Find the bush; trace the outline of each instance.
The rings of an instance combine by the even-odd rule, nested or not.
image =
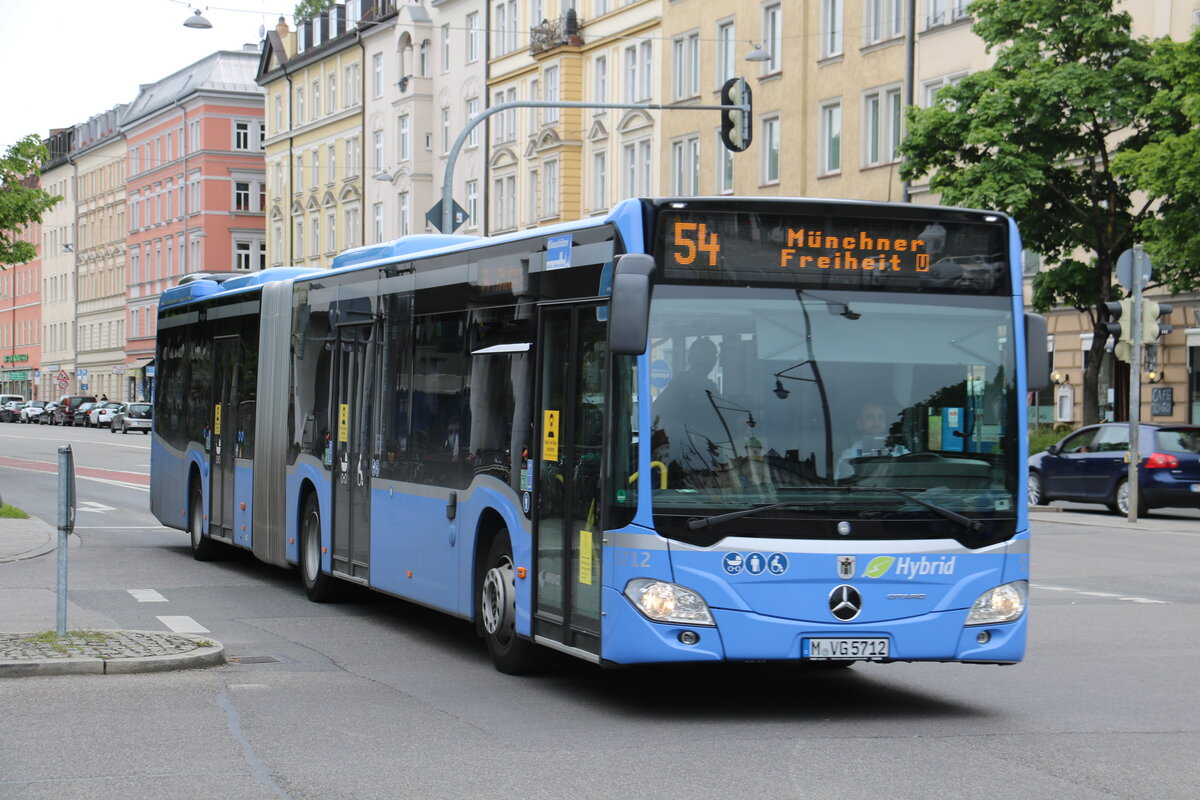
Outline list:
[[[28,514],[15,507],[0,503],[0,518],[4,518],[23,519],[28,518]]]
[[[1032,455],[1045,450],[1051,445],[1065,438],[1071,432],[1052,425],[1033,425],[1028,428],[1029,446],[1029,454]]]

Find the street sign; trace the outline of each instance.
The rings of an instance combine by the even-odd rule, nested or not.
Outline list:
[[[443,230],[442,233],[451,233],[463,224],[468,218],[467,212],[457,202],[452,200],[450,230]],[[427,213],[425,219],[436,229],[441,230],[442,225],[443,203],[440,198]]]
[[[56,384],[61,390],[65,390],[69,384],[69,377],[65,370],[60,369],[56,376],[55,381]]]
[[[1127,249],[1119,256],[1116,267],[1116,274],[1120,285],[1131,289],[1134,285],[1134,276],[1138,275],[1140,285],[1144,286],[1150,279],[1152,275],[1152,266],[1149,256],[1139,247],[1134,249]]]

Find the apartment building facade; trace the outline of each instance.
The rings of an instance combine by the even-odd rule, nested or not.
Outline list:
[[[142,398],[150,395],[153,373],[154,341],[158,296],[186,275],[201,272],[244,272],[262,270],[266,265],[263,95],[255,80],[260,55],[254,46],[240,51],[219,51],[154,83],[144,84],[122,119],[121,131],[128,165],[126,192],[128,198],[126,283],[123,310],[126,334],[123,346],[123,397]]]
[[[42,260],[38,257],[23,264],[10,265],[0,273],[0,369],[0,393],[20,395],[27,399],[37,399],[35,375],[40,364],[40,350],[38,343],[41,328],[39,303]],[[35,222],[26,226],[15,238],[36,245],[41,240],[43,226]],[[39,187],[41,176],[33,175],[23,182],[29,188]]]
[[[43,166],[41,178],[43,190],[64,199],[44,213],[40,246],[41,276],[38,299],[40,315],[39,362],[33,399],[48,400],[56,399],[63,390],[76,391],[79,385],[75,372],[75,330],[76,188],[77,167],[70,157],[76,128],[67,127],[52,131],[46,141],[50,157]]]

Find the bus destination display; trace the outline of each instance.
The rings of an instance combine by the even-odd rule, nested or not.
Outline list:
[[[1000,222],[981,222],[790,215],[752,212],[732,213],[702,210],[668,210],[659,220],[659,250],[666,280],[709,281],[724,283],[758,283],[882,290],[961,292],[989,294],[1008,293],[1008,277],[1005,259],[1005,226]]]

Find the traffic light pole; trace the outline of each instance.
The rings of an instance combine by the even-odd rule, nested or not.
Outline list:
[[[509,101],[484,109],[470,121],[457,137],[448,154],[443,180],[441,206],[441,233],[452,233],[453,196],[452,181],[456,161],[472,130],[483,121],[493,115],[517,108],[553,108],[663,110],[706,110],[739,111],[749,117],[751,110],[750,104],[730,105],[690,104],[685,105],[596,103],[563,101]]]
[[[1140,265],[1145,256],[1140,243],[1134,246],[1133,262],[1132,297],[1130,319],[1132,345],[1130,355],[1129,414],[1129,461],[1127,478],[1128,500],[1127,521],[1136,522],[1138,518],[1137,511],[1139,499],[1139,463],[1141,366],[1142,358],[1142,312],[1143,282]]]

